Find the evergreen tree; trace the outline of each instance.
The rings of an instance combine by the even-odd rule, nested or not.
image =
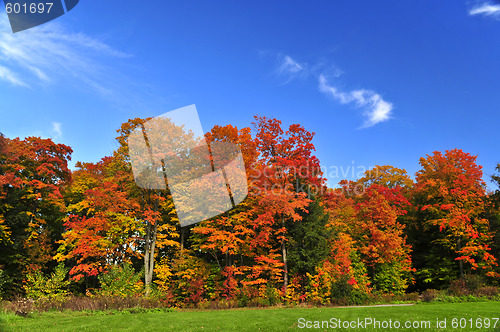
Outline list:
[[[328,240],[330,236],[329,232],[326,227],[328,220],[328,214],[325,213],[323,206],[320,205],[319,199],[315,197],[307,208],[308,212],[301,212],[302,220],[297,222],[289,222],[287,228],[290,236],[289,251],[289,257],[290,271],[291,275],[297,274],[304,275],[307,273],[314,274],[315,270],[319,263],[327,257],[329,251],[328,246]]]

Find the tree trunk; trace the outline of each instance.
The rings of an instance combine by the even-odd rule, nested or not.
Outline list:
[[[463,261],[461,260],[459,260],[459,264],[460,278],[463,283],[465,281],[464,276]],[[457,252],[461,250],[461,239],[460,237],[457,241]]]
[[[180,251],[182,252],[184,249],[184,236],[185,228],[181,226],[180,231],[181,235],[180,233]]]
[[[155,249],[157,237],[157,232],[159,220],[155,220],[154,224],[147,220],[147,227],[145,241],[144,265],[145,269],[145,292],[146,296],[149,296],[151,291],[151,286],[153,275],[154,267]],[[154,204],[154,212],[158,211],[158,205],[159,203],[157,199]],[[149,193],[148,194],[148,201],[149,199]]]
[[[376,276],[375,271],[375,265],[373,265],[372,268],[372,285],[376,284],[375,283],[375,274]]]
[[[149,255],[150,249],[150,244],[149,240],[151,235],[151,226],[148,222],[145,240],[145,250],[144,257],[145,277],[145,288],[146,296],[148,296],[150,292],[149,267],[150,265],[149,261],[150,259],[150,253]]]
[[[155,250],[157,235],[158,221],[153,225],[148,225],[148,229],[146,241],[145,264],[145,286],[146,296],[149,296],[151,289],[151,285],[153,276],[154,266],[154,260]]]
[[[286,243],[283,238],[282,243],[282,252],[284,267],[284,282],[283,287],[284,285],[284,291],[286,292],[288,284],[288,273],[287,258]],[[285,222],[284,215],[282,215],[282,227],[285,227]]]

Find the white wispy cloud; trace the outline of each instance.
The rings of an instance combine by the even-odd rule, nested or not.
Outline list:
[[[361,128],[370,127],[390,119],[393,108],[393,104],[384,100],[379,94],[371,90],[362,89],[345,92],[338,89],[337,87],[330,85],[324,75],[320,75],[318,79],[319,81],[319,90],[323,93],[329,95],[342,104],[348,104],[353,103],[357,107],[365,109],[364,110],[365,121]]]
[[[62,123],[54,122],[52,124],[52,131],[54,135],[54,139],[58,139],[62,138],[63,133],[62,130]]]
[[[27,86],[16,74],[9,69],[5,67],[0,65],[0,80],[3,80],[8,82],[15,86]]]
[[[277,54],[278,62],[278,66],[276,70],[276,76],[287,79],[282,84],[286,84],[299,77],[304,77],[308,75],[308,70],[306,64],[300,63],[294,59],[290,55]]]
[[[288,73],[295,74],[300,72],[304,70],[304,66],[299,63],[289,56],[287,55],[283,57],[281,65],[279,69],[280,74],[281,73]]]
[[[266,52],[265,55],[270,55],[275,56],[278,60],[276,68],[274,73],[279,77],[286,77],[285,85],[296,78],[314,78],[316,82],[319,82],[319,89],[322,93],[332,97],[341,104],[352,104],[357,108],[363,110],[364,122],[360,128],[365,128],[370,127],[382,122],[388,121],[391,117],[393,109],[393,104],[383,99],[381,95],[371,90],[365,89],[361,89],[349,91],[345,91],[328,83],[326,73],[328,73],[328,77],[332,77],[339,78],[345,73],[336,66],[323,59],[317,63],[312,65],[306,62],[299,62],[289,55],[278,53]]]
[[[0,15],[0,79],[16,86],[28,86],[55,81],[65,81],[70,80],[74,83],[92,88],[103,94],[109,93],[112,88],[110,84],[114,81],[111,74],[104,63],[110,60],[128,57],[125,53],[115,50],[106,44],[82,33],[73,33],[68,31],[55,21],[29,30],[14,34],[10,30],[10,26],[6,15]]]
[[[480,15],[494,17],[499,18],[500,16],[500,4],[492,4],[487,2],[475,6],[470,9],[469,11],[469,15],[473,16],[474,15]]]

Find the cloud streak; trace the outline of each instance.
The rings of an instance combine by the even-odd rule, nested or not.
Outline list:
[[[9,24],[6,15],[0,15],[0,79],[13,85],[27,87],[38,84],[49,83],[53,81],[75,81],[80,85],[91,87],[102,94],[107,94],[114,89],[110,86],[114,80],[108,69],[104,64],[106,60],[129,57],[129,55],[115,50],[107,44],[81,33],[73,33],[69,32],[56,22],[49,23],[42,26],[15,34],[11,33]]]
[[[364,89],[354,90],[347,92],[341,91],[336,87],[329,85],[325,76],[321,74],[318,79],[320,92],[330,96],[342,104],[354,104],[356,107],[364,109],[363,115],[365,116],[365,121],[361,128],[365,128],[373,126],[384,121],[390,120],[393,108],[393,104],[384,100],[379,94],[373,91]]]
[[[304,70],[304,66],[300,64],[289,56],[284,56],[280,67],[279,70],[280,73],[295,74],[300,72]]]
[[[277,54],[279,64],[275,72],[278,77],[283,77],[287,80],[281,84],[286,84],[299,77],[304,77],[308,74],[308,70],[306,64],[300,63],[291,57],[287,55]]]
[[[17,75],[8,68],[5,67],[0,65],[0,80],[2,80],[6,81],[15,86],[27,86]]]
[[[476,15],[480,15],[498,18],[500,17],[500,5],[496,4],[487,3],[484,3],[477,5],[470,9],[468,14],[472,16]]]
[[[336,87],[328,83],[325,72],[336,78],[340,77],[343,73],[340,69],[335,66],[329,65],[323,61],[311,67],[308,63],[300,63],[290,56],[277,53],[277,57],[279,61],[275,73],[280,77],[285,77],[288,79],[282,84],[286,84],[298,77],[305,78],[314,77],[319,83],[319,91],[342,104],[352,104],[357,108],[362,109],[365,120],[363,124],[360,128],[366,128],[371,127],[379,123],[387,121],[391,119],[393,108],[393,104],[383,99],[381,95],[371,90],[365,89],[361,89],[349,91],[343,91]]]
[[[62,132],[62,124],[57,122],[53,122],[52,125],[52,132],[55,134],[54,139],[58,139],[62,138],[63,133]]]

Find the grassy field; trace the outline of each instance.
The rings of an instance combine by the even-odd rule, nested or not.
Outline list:
[[[97,313],[65,312],[35,313],[26,318],[10,315],[0,315],[0,331],[7,331],[202,331],[267,331],[314,330],[385,331],[384,324],[390,324],[394,328],[397,320],[404,331],[500,331],[500,320],[495,324],[494,318],[500,318],[500,302],[474,302],[472,303],[442,303],[418,304],[411,306],[352,307],[348,308],[281,308],[259,309],[238,309],[214,311],[203,311],[197,310],[189,311],[126,313],[101,312]],[[335,328],[335,324],[339,324],[339,319],[342,326],[346,320],[352,328]],[[403,328],[406,324],[420,324],[419,328]],[[375,320],[379,322],[381,328],[374,328]],[[320,328],[314,328],[315,321],[319,321]],[[324,323],[321,329],[321,321],[329,321],[329,326]],[[437,318],[441,323],[441,328],[437,328]],[[363,325],[357,326],[359,320]],[[443,322],[446,318],[446,328]]]

